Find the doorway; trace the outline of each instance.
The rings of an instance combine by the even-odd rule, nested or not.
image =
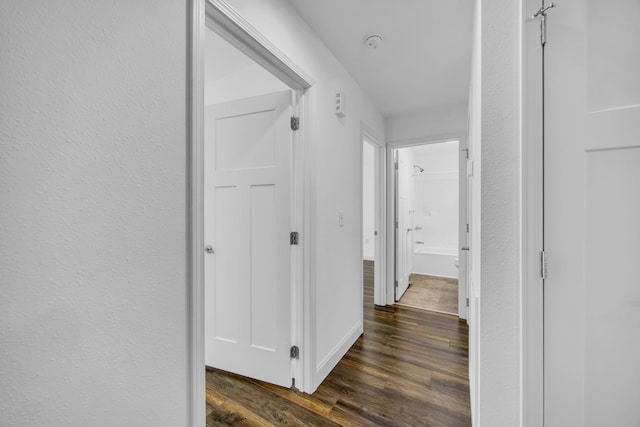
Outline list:
[[[194,291],[192,295],[193,352],[192,375],[195,413],[200,413],[197,396],[205,396],[203,364],[290,387],[304,388],[304,357],[291,358],[291,349],[304,341],[303,320],[303,246],[292,235],[303,231],[304,140],[300,123],[305,119],[305,91],[312,86],[310,78],[272,46],[266,46],[257,32],[239,17],[228,13],[220,3],[206,2],[206,25],[200,29],[202,37],[195,40],[195,51],[204,53],[204,58],[194,57],[194,68],[202,70],[202,74],[196,73],[193,85],[194,132],[197,143],[192,154],[192,222]]]
[[[384,282],[385,273],[384,252],[385,230],[383,226],[385,214],[382,202],[385,198],[384,187],[384,151],[383,146],[370,130],[364,130],[364,124],[361,137],[362,145],[362,236],[363,288],[365,300],[372,300],[374,305],[386,305]]]
[[[290,387],[292,383],[290,354],[292,322],[291,303],[291,247],[288,237],[291,229],[292,183],[292,131],[289,124],[292,111],[292,92],[286,85],[227,42],[211,29],[207,29],[205,37],[205,105],[204,193],[205,275],[205,362],[207,366]]]
[[[466,249],[467,236],[466,217],[466,155],[459,138],[395,148],[393,152],[393,180],[394,244],[395,248],[393,294],[395,304],[455,315],[466,319],[466,263],[462,262],[461,252]]]

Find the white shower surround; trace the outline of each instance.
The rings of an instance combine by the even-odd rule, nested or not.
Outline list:
[[[455,262],[458,257],[458,253],[444,253],[447,248],[422,248],[413,252],[413,272],[416,274],[423,274],[427,275],[451,278],[458,278],[458,270],[455,266]]]
[[[421,173],[417,167],[412,178],[413,194],[413,208],[412,223],[415,228],[412,234],[414,241],[412,259],[414,273],[454,278],[458,278],[458,270],[456,266],[456,260],[458,256],[458,214],[459,210],[458,189],[458,143],[454,144],[436,144],[431,146],[423,147],[420,154],[415,159],[416,164],[425,169]]]

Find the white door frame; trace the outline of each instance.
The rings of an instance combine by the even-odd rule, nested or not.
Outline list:
[[[453,133],[431,136],[427,136],[423,138],[414,138],[391,141],[387,143],[386,163],[387,179],[387,206],[386,210],[388,219],[386,232],[388,236],[394,236],[394,225],[396,220],[394,208],[395,194],[395,186],[393,158],[393,150],[401,148],[440,143],[455,140],[459,141],[459,150],[468,148],[466,135],[463,133]],[[395,245],[394,238],[387,239],[386,288],[386,304],[395,304],[394,292],[395,270]],[[466,301],[468,294],[468,277],[467,283],[458,287],[459,300],[458,317],[466,320],[467,314],[466,305]],[[466,177],[466,164],[463,171],[462,164],[460,168]],[[459,207],[460,215],[467,211]],[[459,277],[465,277],[468,275],[463,275],[459,274]],[[459,261],[459,266],[462,267],[463,263]],[[464,203],[467,203],[466,196]]]
[[[305,356],[304,345],[308,340],[308,315],[302,308],[308,305],[309,281],[304,268],[309,239],[304,238],[310,231],[304,208],[307,204],[304,188],[308,181],[304,166],[306,162],[306,136],[304,124],[309,122],[308,98],[303,94],[314,85],[314,80],[251,25],[224,0],[191,0],[190,6],[191,19],[188,74],[190,91],[188,118],[189,141],[187,170],[188,174],[187,237],[189,300],[188,324],[189,332],[190,426],[201,427],[205,426],[204,301],[204,67],[205,29],[209,25],[222,37],[277,77],[296,92],[294,103],[294,113],[300,117],[303,126],[294,134],[292,206],[292,230],[302,231],[302,244],[292,257],[292,306],[292,342],[300,345],[300,361],[292,365],[292,375],[296,380],[296,387],[305,390],[309,361]]]
[[[361,143],[364,144],[365,140],[373,144],[375,152],[374,163],[374,190],[375,194],[374,209],[374,227],[378,234],[377,239],[375,239],[374,284],[374,304],[382,306],[386,304],[386,288],[384,279],[386,276],[386,262],[382,261],[386,259],[386,242],[387,236],[385,224],[386,224],[386,211],[384,202],[386,199],[386,178],[385,174],[386,154],[384,139],[370,126],[361,121]],[[363,191],[362,170],[361,170],[361,195]],[[361,159],[360,164],[362,169],[363,161],[361,152]],[[363,236],[361,235],[360,241],[362,242]],[[364,208],[361,206],[362,214]]]

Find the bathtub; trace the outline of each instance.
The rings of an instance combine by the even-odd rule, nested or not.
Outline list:
[[[455,265],[458,254],[457,248],[445,248],[431,247],[419,244],[415,244],[412,256],[412,272],[418,274],[423,274],[443,277],[458,278],[458,270]]]

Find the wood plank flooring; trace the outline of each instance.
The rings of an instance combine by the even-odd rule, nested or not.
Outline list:
[[[409,280],[410,285],[398,302],[398,304],[444,313],[458,315],[458,279],[418,274],[411,274]]]
[[[373,306],[373,264],[365,261],[364,312],[365,320],[364,333],[329,375],[314,394],[310,395],[221,371],[208,368],[206,376],[207,426],[441,426],[451,427],[471,425],[470,416],[468,372],[468,332],[466,324],[454,316],[398,306],[378,307]]]

